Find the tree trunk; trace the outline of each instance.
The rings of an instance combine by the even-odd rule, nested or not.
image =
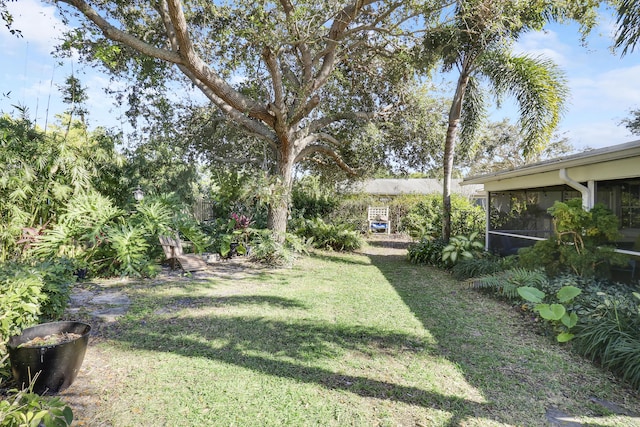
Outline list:
[[[455,153],[456,142],[458,127],[462,112],[462,107],[465,93],[469,79],[469,74],[463,70],[459,77],[453,101],[450,109],[444,151],[443,206],[442,237],[445,242],[449,242],[451,235],[451,184]]]
[[[294,157],[291,153],[281,150],[277,155],[277,176],[278,180],[272,191],[272,199],[269,205],[268,216],[267,220],[269,229],[273,231],[276,241],[281,244],[284,243],[287,229],[291,191],[293,182],[293,177]],[[289,144],[283,144],[286,148]]]

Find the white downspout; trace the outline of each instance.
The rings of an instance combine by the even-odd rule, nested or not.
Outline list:
[[[581,193],[582,197],[582,205],[584,210],[589,211],[593,206],[593,199],[592,194],[594,189],[594,185],[590,185],[590,188],[585,186],[574,180],[569,177],[567,173],[566,168],[561,168],[559,171],[559,175],[560,179],[568,185]]]

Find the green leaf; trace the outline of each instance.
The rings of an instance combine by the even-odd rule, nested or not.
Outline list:
[[[72,425],[71,424],[73,420],[73,414],[72,410],[69,406],[65,406],[63,412],[63,414],[64,418],[68,425]]]
[[[557,341],[561,343],[570,341],[574,336],[575,335],[567,332],[562,332],[564,333],[560,333],[557,337]]]
[[[517,288],[517,291],[520,296],[527,301],[535,303],[541,303],[545,296],[545,293],[536,288],[527,286]]]
[[[564,303],[570,301],[582,292],[582,290],[574,286],[564,286],[558,291],[557,296],[560,302]]]
[[[241,255],[245,255],[247,251],[246,247],[242,244],[238,244],[238,245],[236,248],[236,250],[237,254]]]
[[[562,319],[566,312],[566,310],[564,306],[560,304],[539,304],[535,306],[535,310],[539,312],[540,316],[545,319],[555,321]]]
[[[561,322],[569,329],[573,328],[577,323],[578,322],[578,318],[576,314],[577,313],[571,312],[573,313],[567,313],[562,317]]]

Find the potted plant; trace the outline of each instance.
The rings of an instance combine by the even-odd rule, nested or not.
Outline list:
[[[7,344],[13,377],[21,388],[31,387],[33,392],[39,394],[55,394],[71,385],[76,378],[83,361],[87,346],[91,326],[85,323],[73,321],[63,321],[40,324],[23,330],[21,334],[11,337]]]

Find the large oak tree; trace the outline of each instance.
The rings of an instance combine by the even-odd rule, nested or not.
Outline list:
[[[77,47],[86,59],[98,60],[116,74],[132,76],[137,88],[128,96],[133,105],[139,104],[139,100],[173,88],[169,81],[179,75],[185,77],[213,104],[246,133],[263,141],[272,152],[276,184],[269,211],[269,226],[281,239],[285,233],[294,165],[304,159],[331,160],[347,171],[354,172],[340,154],[348,141],[340,140],[335,130],[346,122],[371,119],[388,112],[399,103],[400,97],[393,97],[395,84],[408,81],[412,76],[407,58],[417,38],[444,6],[437,1],[376,0],[320,1],[253,1],[215,2],[208,0],[94,0],[54,0],[71,22],[81,22],[70,34],[63,48]],[[235,82],[242,81],[242,90]]]

